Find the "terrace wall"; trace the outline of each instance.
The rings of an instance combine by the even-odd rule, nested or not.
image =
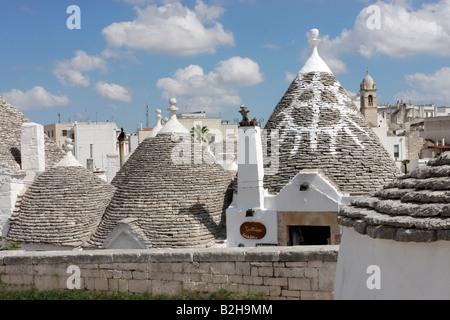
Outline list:
[[[334,283],[338,246],[299,246],[294,247],[223,248],[203,249],[106,250],[84,251],[56,251],[36,252],[14,251],[0,253],[0,291],[9,290],[25,290],[33,288],[39,290],[66,289],[84,289],[92,291],[101,291],[162,294],[175,295],[191,290],[206,294],[223,289],[234,292],[247,293],[262,293],[269,299],[328,300],[333,298]]]

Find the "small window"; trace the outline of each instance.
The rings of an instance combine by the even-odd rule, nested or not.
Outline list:
[[[66,137],[67,135],[67,130],[62,130],[62,136]]]
[[[394,158],[399,158],[399,145],[394,145]]]
[[[368,104],[369,106],[373,106],[373,97],[374,96],[370,95],[368,97]]]

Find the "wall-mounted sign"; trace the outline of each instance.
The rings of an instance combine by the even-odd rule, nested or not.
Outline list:
[[[266,234],[266,228],[262,223],[256,222],[246,222],[241,225],[240,230],[241,235],[246,239],[256,240],[263,239]]]

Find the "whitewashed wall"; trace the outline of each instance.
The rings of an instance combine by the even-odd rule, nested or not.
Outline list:
[[[6,236],[9,229],[9,219],[11,216],[14,209],[17,197],[24,187],[24,183],[19,179],[14,178],[11,171],[4,163],[0,161],[0,236]]]
[[[382,299],[387,300],[402,299],[450,299],[450,242],[442,241],[427,243],[398,242],[391,240],[374,239],[368,236],[359,234],[352,228],[344,227],[338,258],[335,282],[335,299],[344,300],[351,300]],[[378,290],[376,284],[380,285]]]
[[[100,169],[100,171],[106,171],[108,163],[107,155],[119,154],[117,147],[117,133],[116,131],[117,127],[115,123],[84,123],[74,125],[75,141],[75,156],[80,163],[86,167],[86,161],[90,156],[90,145],[93,144],[93,156],[95,167]]]

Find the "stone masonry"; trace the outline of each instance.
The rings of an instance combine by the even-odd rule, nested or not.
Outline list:
[[[333,74],[324,72],[312,72],[305,74],[299,73],[275,108],[265,127],[269,132],[278,131],[280,139],[274,142],[279,144],[279,164],[274,174],[265,170],[264,185],[271,193],[277,193],[300,171],[306,169],[321,169],[329,179],[333,180],[338,186],[341,192],[357,195],[369,194],[377,190],[401,174],[378,138],[360,112],[356,108],[345,90]],[[273,143],[268,139],[269,145]]]
[[[75,273],[68,267],[74,266],[80,270],[80,289],[95,291],[165,294],[172,296],[187,291],[195,291],[201,294],[216,292],[220,289],[241,293],[261,293],[270,300],[333,300],[333,292],[338,246],[312,246],[306,247],[223,248],[195,249],[108,250],[57,252],[25,252],[15,251],[0,253],[0,291],[11,290],[24,290],[34,288],[41,291],[56,289],[68,290],[68,282],[72,283]]]

